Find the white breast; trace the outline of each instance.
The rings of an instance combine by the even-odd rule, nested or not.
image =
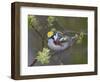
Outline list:
[[[50,39],[48,39],[48,44],[49,48],[51,48],[53,50],[60,51],[58,50],[63,50],[69,47],[71,45],[69,44],[71,43],[67,42],[62,43],[62,46],[58,45],[55,45],[52,38]]]

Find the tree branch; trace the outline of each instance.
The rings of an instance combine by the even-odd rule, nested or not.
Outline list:
[[[40,37],[42,40],[43,37],[39,31],[32,25],[32,29],[33,27],[36,33],[37,31],[37,33]]]

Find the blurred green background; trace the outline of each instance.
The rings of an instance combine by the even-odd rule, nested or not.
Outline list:
[[[34,65],[34,66],[38,66],[53,65],[63,65],[80,64],[87,64],[88,59],[87,48],[88,47],[87,44],[87,40],[88,24],[87,26],[88,22],[88,19],[84,17],[71,17],[55,16],[46,16],[32,15],[28,15],[28,65],[30,66],[34,60],[37,56],[38,51],[39,51],[46,47],[47,49],[48,47],[47,43],[48,39],[47,36],[47,32],[51,30],[53,28],[57,29],[58,31],[67,32],[67,31],[72,33],[71,34],[79,33],[83,32],[85,34],[83,38],[82,39],[81,43],[77,44],[79,43],[74,43],[74,45],[68,49],[65,50],[65,51],[57,53],[53,56],[51,57],[49,61],[51,61],[47,64],[41,64],[40,62],[36,62]]]

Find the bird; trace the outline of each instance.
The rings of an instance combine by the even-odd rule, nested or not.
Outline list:
[[[58,31],[51,31],[53,30],[49,31],[47,34],[48,40],[48,47],[52,50],[57,51],[61,51],[66,49],[73,45],[74,41],[75,43],[76,36],[69,36],[65,33]]]

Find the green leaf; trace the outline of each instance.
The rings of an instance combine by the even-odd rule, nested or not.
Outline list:
[[[49,16],[47,20],[49,25],[49,26],[53,26],[53,22],[55,21],[55,17],[51,16]]]
[[[84,37],[84,33],[82,31],[78,37],[78,35],[74,35],[77,37],[77,42],[75,43],[80,44],[81,43]]]
[[[29,15],[28,18],[28,26],[31,27],[32,27],[32,26],[37,24],[37,21],[35,16]]]
[[[47,64],[51,61],[49,61],[51,56],[50,56],[49,52],[50,54],[50,50],[47,48],[43,48],[43,50],[38,52],[37,55],[36,60],[37,58],[37,61],[43,64]]]

